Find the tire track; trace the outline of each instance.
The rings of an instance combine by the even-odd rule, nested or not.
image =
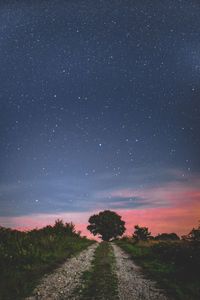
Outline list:
[[[78,255],[67,260],[62,266],[57,269],[51,274],[44,276],[40,283],[33,292],[32,296],[25,299],[27,300],[54,300],[73,299],[73,291],[80,285],[82,273],[87,270],[91,267],[91,262],[92,262],[95,250],[99,243],[95,243],[85,250]]]
[[[118,291],[120,300],[169,300],[163,293],[161,290],[156,287],[156,283],[151,280],[147,279],[142,275],[141,268],[135,265],[131,258],[121,248],[114,244],[113,245],[114,252],[116,259],[116,269],[118,280]]]

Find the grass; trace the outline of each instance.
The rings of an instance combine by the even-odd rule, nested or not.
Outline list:
[[[120,240],[115,242],[124,250],[131,255],[135,262],[142,266],[146,275],[158,282],[159,286],[167,291],[168,295],[174,299],[183,300],[195,300],[200,299],[200,246],[189,242],[180,241],[176,242],[146,242],[134,243],[130,240]]]
[[[105,300],[118,300],[117,283],[117,278],[114,269],[115,263],[115,259],[111,245],[107,242],[102,242],[97,248],[95,252],[92,268],[88,271],[84,272],[82,278],[83,282],[81,291],[79,291],[82,300],[90,299],[90,300],[94,299]]]
[[[0,227],[0,268],[1,272],[0,289],[0,300],[16,300],[21,299],[29,295],[37,284],[43,275],[51,271],[60,265],[64,260],[84,249],[93,242],[79,235],[81,234],[76,233],[73,224],[65,224],[61,221],[57,221],[54,226],[50,226],[37,230],[36,229],[29,232],[20,232],[16,230],[13,230]]]

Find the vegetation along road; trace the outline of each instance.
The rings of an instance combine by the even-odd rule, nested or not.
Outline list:
[[[113,243],[107,242],[103,242],[99,244],[96,243],[90,246],[78,255],[67,260],[64,264],[51,274],[44,277],[39,285],[35,289],[32,296],[26,298],[27,300],[52,299],[81,299],[79,300],[89,299],[110,300],[108,299],[129,300],[140,300],[144,299],[155,300],[166,300],[167,298],[156,286],[154,282],[148,279],[145,279],[139,267],[136,266],[125,252],[120,247]]]
[[[82,236],[76,231],[73,223],[65,223],[61,220],[56,220],[53,226],[49,225],[44,228],[23,232],[7,228],[0,227],[0,267],[1,271],[0,290],[0,300],[71,300],[176,300],[200,300],[200,260],[199,256],[200,250],[200,226],[191,230],[188,235],[184,236],[180,239],[175,233],[163,233],[153,237],[147,227],[136,226],[133,235],[119,238],[125,231],[125,223],[115,212],[105,211],[90,217],[88,228],[93,234],[101,237],[103,242],[99,243]]]
[[[50,299],[54,300],[59,299],[68,299],[72,298],[72,293],[77,286],[79,285],[80,281],[80,277],[82,273],[90,267],[92,258],[96,247],[97,247],[97,242],[87,249],[83,251],[77,256],[75,256],[68,260],[60,267],[55,271],[42,279],[40,285],[33,291],[33,296],[26,298],[27,300],[46,299]]]
[[[118,282],[119,299],[136,300],[142,299],[147,300],[167,300],[167,298],[160,289],[157,288],[155,283],[151,280],[144,278],[144,277],[141,271],[141,268],[134,264],[134,263],[131,259],[128,254],[127,254],[115,244],[113,246],[116,259]]]

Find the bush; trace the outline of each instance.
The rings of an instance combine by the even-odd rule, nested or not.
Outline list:
[[[161,288],[163,288],[169,293],[169,299],[188,300],[190,299],[195,300],[200,299],[200,245],[190,241],[165,241],[143,242],[135,243],[125,240],[121,240],[116,243],[120,246],[133,257],[134,261],[143,267],[147,276],[149,276],[159,283]]]
[[[80,237],[80,233],[76,233],[75,226],[71,223],[66,223],[64,224],[62,220],[57,220],[54,226],[47,226],[41,229],[37,229],[27,232],[20,232],[16,230],[0,227],[0,267],[1,271],[0,292],[0,299],[8,300],[15,299],[21,299],[25,296],[28,295],[42,275],[56,266],[65,259],[87,247],[87,246],[93,242],[84,237]]]
[[[179,236],[175,233],[161,233],[163,234],[158,234],[157,237],[156,235],[154,239],[156,240],[171,241],[175,241],[180,240]]]
[[[144,241],[148,240],[151,236],[151,233],[149,232],[147,227],[140,227],[138,224],[137,226],[136,224],[135,229],[133,236],[132,236],[135,241]]]

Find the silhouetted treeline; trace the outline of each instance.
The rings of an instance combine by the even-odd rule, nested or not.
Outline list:
[[[195,243],[196,243],[200,242],[200,224],[197,228],[193,228],[188,234],[181,237],[181,238],[175,233],[162,233],[155,236],[152,236],[151,233],[147,227],[142,227],[138,225],[135,225],[134,228],[134,234],[133,232],[132,238],[135,242],[152,240],[161,241],[177,241],[181,239],[181,240],[188,241]]]

